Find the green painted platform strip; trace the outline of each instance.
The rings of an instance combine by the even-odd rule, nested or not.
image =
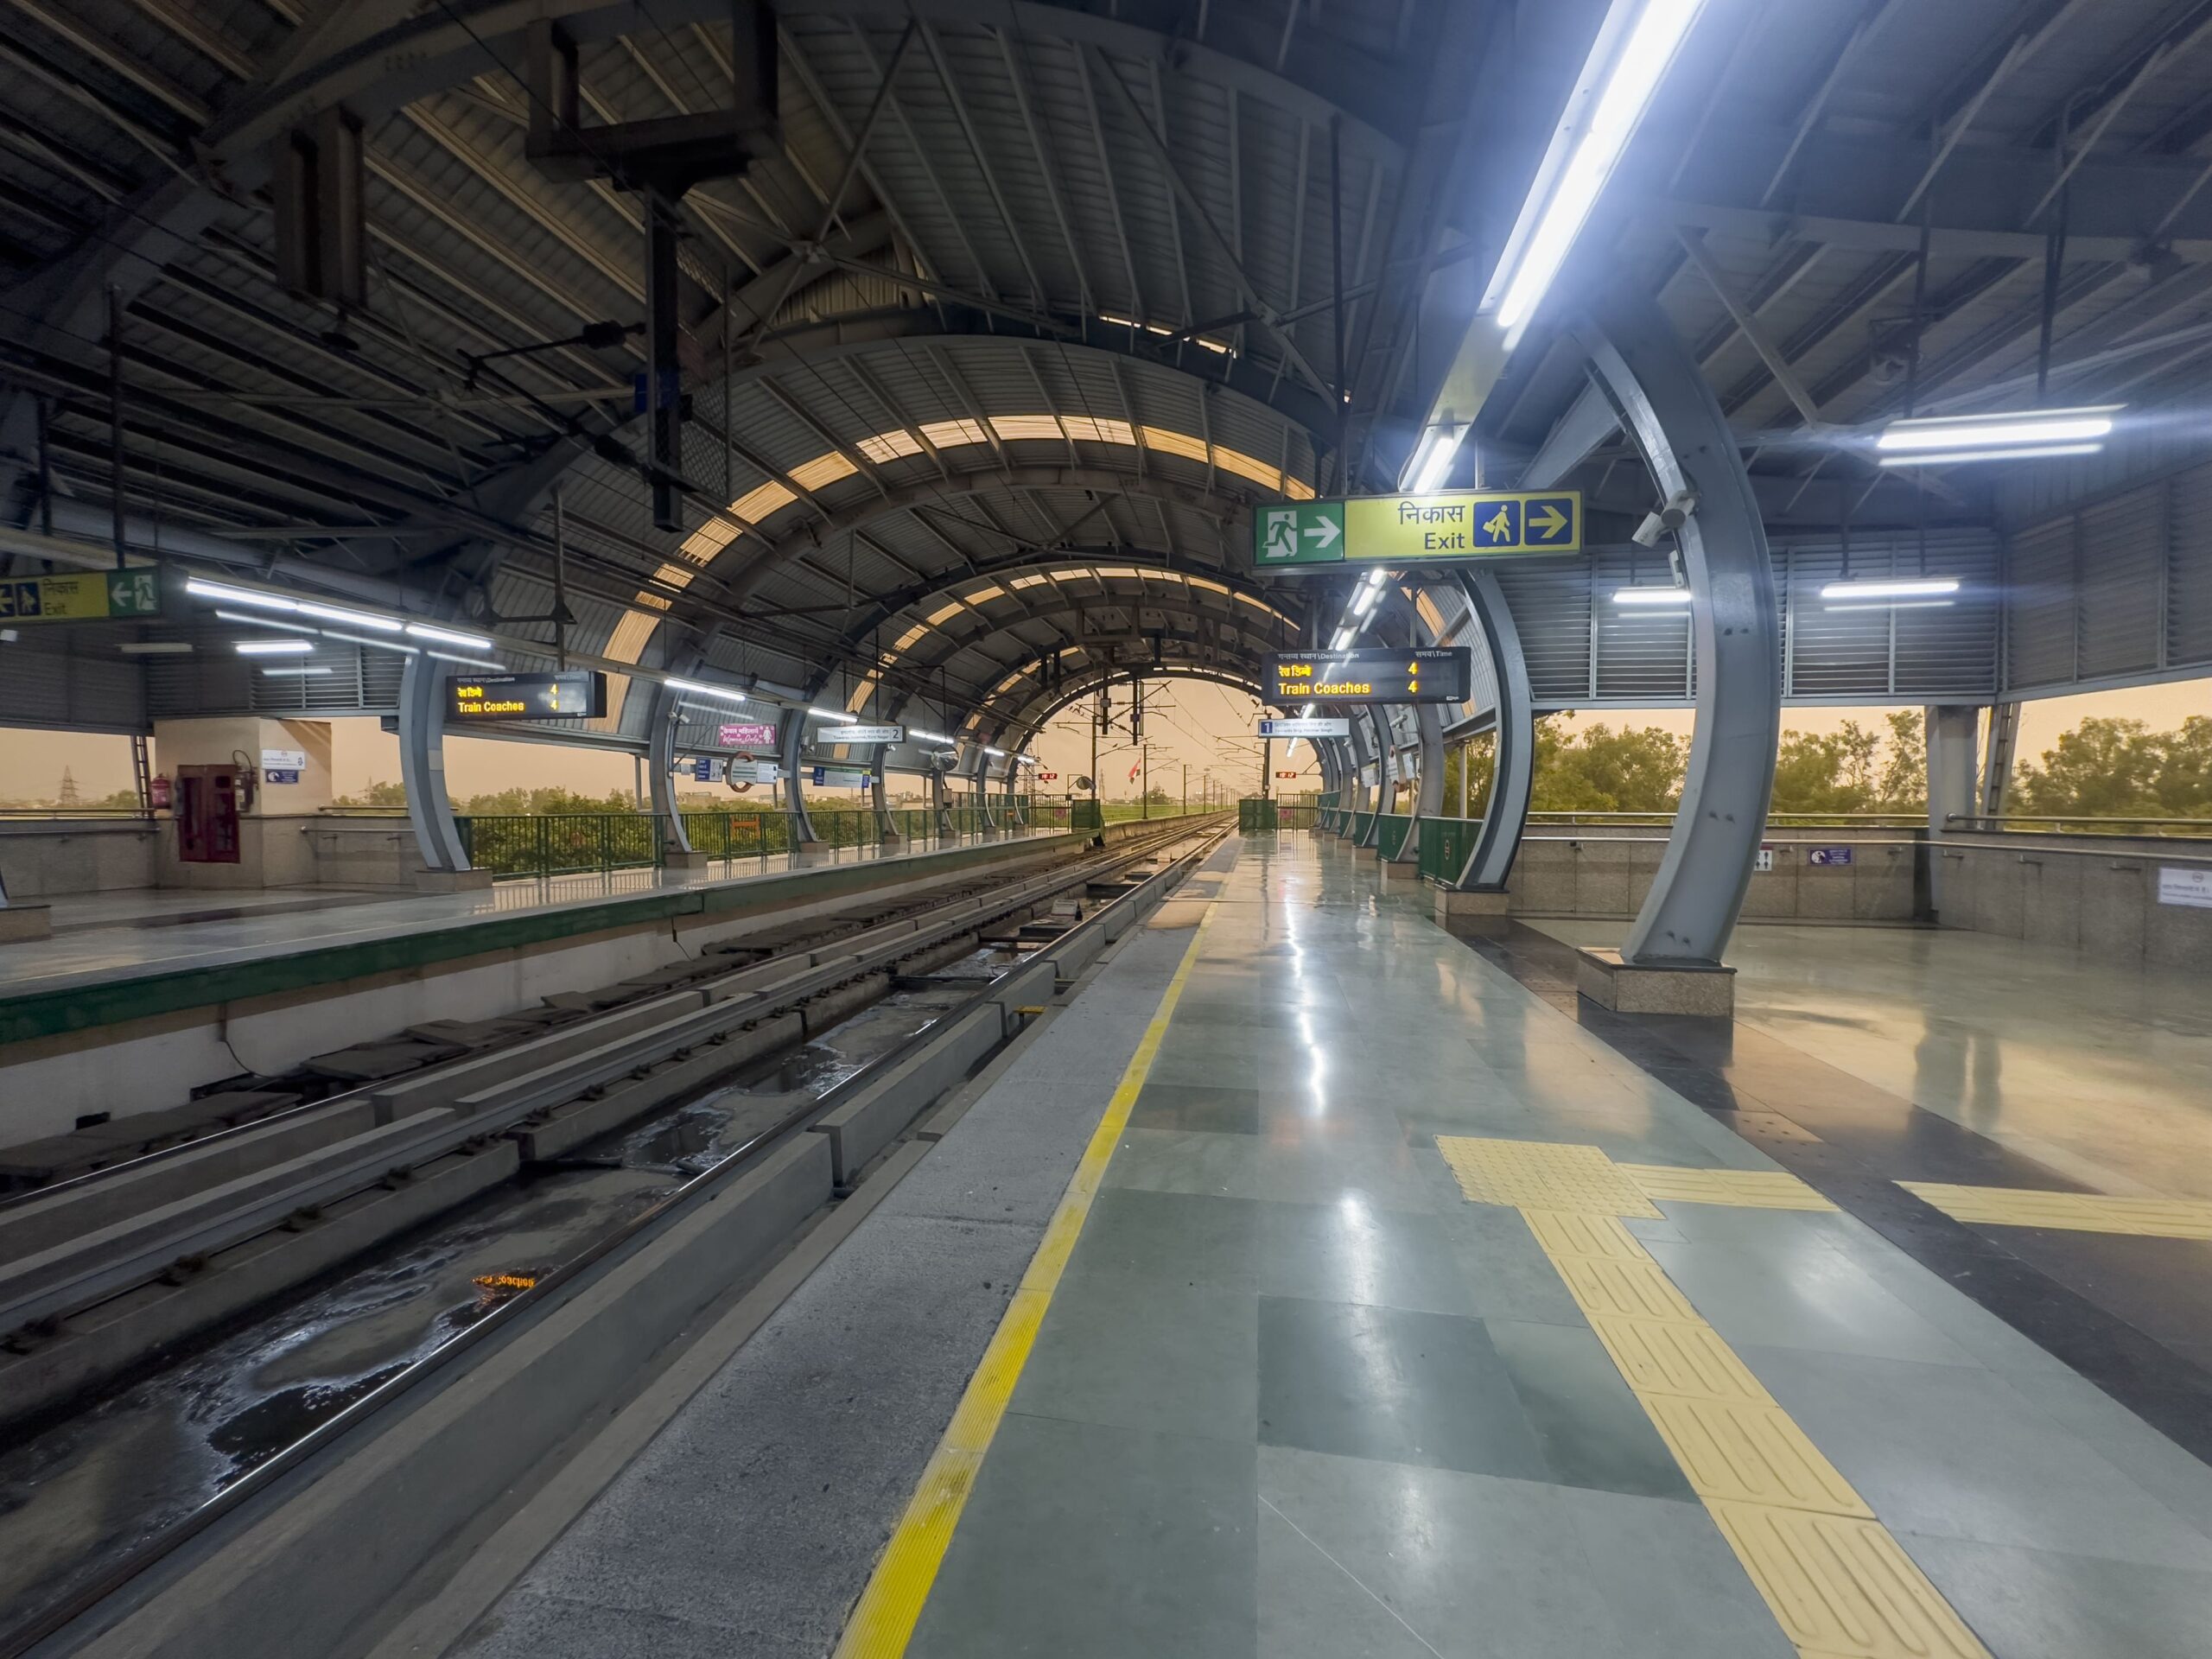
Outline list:
[[[832,896],[879,884],[882,861],[871,860],[563,909],[454,925],[353,944],[321,947],[211,968],[181,968],[129,978],[0,998],[0,1046],[172,1014],[491,955],[617,928],[633,928],[687,916],[709,918]],[[1063,849],[1086,837],[1064,834],[957,848],[893,861],[900,874],[941,873],[1031,853]]]

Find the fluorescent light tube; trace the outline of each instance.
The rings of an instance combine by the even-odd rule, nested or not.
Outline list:
[[[951,738],[932,732],[922,731],[909,728],[908,734],[910,740],[950,745],[955,741]]]
[[[1411,493],[1427,493],[1439,488],[1449,476],[1465,428],[1440,425],[1425,429],[1402,475],[1402,488]]]
[[[1877,439],[1877,448],[1885,451],[1977,448],[2012,445],[2069,442],[2103,438],[2112,431],[2113,416],[2124,405],[2000,412],[1974,416],[1913,418],[1891,422]]]
[[[506,665],[499,662],[484,659],[467,658],[443,652],[429,651],[425,653],[431,658],[478,669],[484,669],[499,672],[506,672]]]
[[[1615,604],[1634,606],[1674,606],[1688,604],[1694,596],[1687,588],[1667,586],[1632,587],[1616,589],[1611,597]]]
[[[280,655],[311,652],[315,647],[309,640],[295,639],[270,639],[235,642],[234,648],[238,654],[252,656],[262,655]]]
[[[287,665],[263,667],[260,671],[264,677],[325,676],[332,674],[334,671],[327,666]]]
[[[1006,753],[1003,749],[985,745],[984,753],[988,755],[1003,758]]]
[[[292,600],[248,589],[233,588],[194,578],[188,580],[186,588],[188,594],[217,601],[241,604],[259,608],[291,612],[299,609],[298,605]]]
[[[662,683],[671,689],[741,705],[748,701],[747,695],[733,688],[720,686],[675,677],[664,677]]]
[[[117,648],[121,654],[135,656],[179,654],[190,653],[194,648],[191,643],[183,641],[120,642]]]
[[[1647,0],[1608,69],[1573,152],[1545,200],[1526,201],[1508,249],[1517,249],[1510,272],[1503,274],[1503,289],[1494,315],[1511,348],[1561,265],[1617,165],[1676,51],[1701,10],[1702,0]],[[1540,215],[1524,237],[1522,231],[1532,210]]]
[[[1878,457],[1880,466],[1886,467],[1948,465],[1982,461],[2062,457],[2100,453],[2104,446],[2099,442],[2082,442],[1955,451],[1917,451],[1887,454]]]
[[[1949,599],[1890,601],[1859,603],[1827,604],[1821,608],[1827,613],[1894,611],[1948,607],[1955,602]]]
[[[404,632],[412,637],[443,644],[481,651],[487,651],[495,648],[493,640],[486,638],[435,626],[410,622],[404,625]]]
[[[857,716],[842,710],[810,707],[807,712],[819,718],[846,723],[857,723]]]
[[[401,632],[404,625],[398,620],[357,611],[302,601],[296,607],[301,613],[377,632],[396,633]]]
[[[1820,590],[1822,600],[1837,600],[1933,596],[1956,594],[1961,583],[1955,576],[1917,578],[1872,579],[1830,582]]]

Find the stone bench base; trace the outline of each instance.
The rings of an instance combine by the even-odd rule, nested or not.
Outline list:
[[[0,907],[0,944],[28,942],[49,938],[52,932],[49,906],[42,904],[16,903]]]
[[[1579,949],[1576,986],[1580,994],[1610,1010],[1623,1014],[1668,1014],[1732,1018],[1734,969],[1719,964],[1633,964],[1624,962],[1618,950],[1611,949]]]
[[[1493,931],[1502,927],[1508,919],[1510,894],[1503,889],[1489,891],[1471,890],[1462,891],[1440,887],[1433,893],[1433,918],[1438,925],[1453,931]]]

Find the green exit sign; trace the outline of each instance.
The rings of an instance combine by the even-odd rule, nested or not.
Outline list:
[[[0,623],[107,620],[154,618],[162,613],[162,597],[157,570],[150,567],[99,573],[0,579]]]

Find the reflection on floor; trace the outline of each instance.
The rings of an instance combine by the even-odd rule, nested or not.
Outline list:
[[[1905,1654],[2026,1659],[2201,1655],[2212,1619],[2212,1471],[1805,1179],[1792,1179],[1719,1113],[1694,1103],[1559,997],[1445,935],[1334,847],[1287,836],[1245,842],[921,1611],[908,1654],[1344,1656]]]
[[[1802,1052],[2013,1148],[2107,1194],[2212,1199],[2212,990],[2201,977],[2122,970],[2068,953],[1964,931],[1758,925],[1738,927],[1726,955],[1738,971],[1738,1019]],[[1575,944],[1618,944],[1624,929],[1619,923],[1535,922],[1536,930]]]

